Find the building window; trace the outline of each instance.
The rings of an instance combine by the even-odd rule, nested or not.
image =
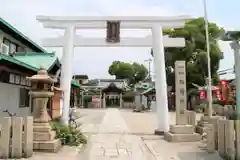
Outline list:
[[[29,90],[25,88],[20,88],[20,94],[19,99],[20,97],[19,102],[19,107],[29,107],[29,100],[30,102],[29,93],[28,95],[29,91]]]
[[[0,82],[8,83],[9,81],[9,72],[5,71],[0,71]]]
[[[20,76],[18,75],[16,75],[15,79],[15,83],[18,84],[20,84]]]
[[[13,84],[14,82],[15,84],[15,75],[10,73],[9,82]]]
[[[4,44],[8,46],[10,46],[10,41],[8,39],[4,38],[3,41]]]
[[[17,45],[13,43],[10,43],[9,52],[9,53],[13,53],[17,52]]]
[[[3,39],[3,43],[9,47],[9,53],[13,53],[17,52],[19,47],[18,46],[17,44],[4,37]]]
[[[83,80],[79,80],[79,84],[82,84]]]
[[[26,85],[26,78],[22,76],[21,75],[21,79],[20,84],[22,85]]]

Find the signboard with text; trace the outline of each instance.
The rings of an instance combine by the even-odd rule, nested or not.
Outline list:
[[[186,98],[186,70],[185,61],[176,61],[175,64],[175,91],[176,113],[176,121],[177,125],[182,125],[186,124],[186,117],[184,113],[185,113],[186,105],[187,105]]]

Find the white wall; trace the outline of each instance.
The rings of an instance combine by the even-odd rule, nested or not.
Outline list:
[[[20,108],[19,109],[20,88],[19,90],[20,86],[16,85],[13,85],[5,83],[0,82],[0,117],[5,116],[7,116],[7,113],[3,113],[3,110],[8,110],[12,113],[16,113],[17,116],[24,116],[31,115],[31,108],[29,107]]]

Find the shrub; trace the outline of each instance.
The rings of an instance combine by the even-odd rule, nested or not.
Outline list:
[[[61,141],[62,145],[77,146],[81,144],[85,144],[87,143],[87,139],[86,138],[81,132],[81,131],[74,128],[73,127],[62,124],[59,120],[55,120],[50,122],[54,131],[56,131],[56,138],[59,138]]]

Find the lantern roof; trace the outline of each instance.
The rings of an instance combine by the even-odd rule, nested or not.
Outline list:
[[[45,68],[41,65],[39,70],[37,74],[32,76],[33,77],[28,77],[28,79],[32,82],[37,82],[37,81],[39,82],[48,83],[50,84],[54,82],[54,81],[48,74],[46,70],[47,69],[43,69]]]

